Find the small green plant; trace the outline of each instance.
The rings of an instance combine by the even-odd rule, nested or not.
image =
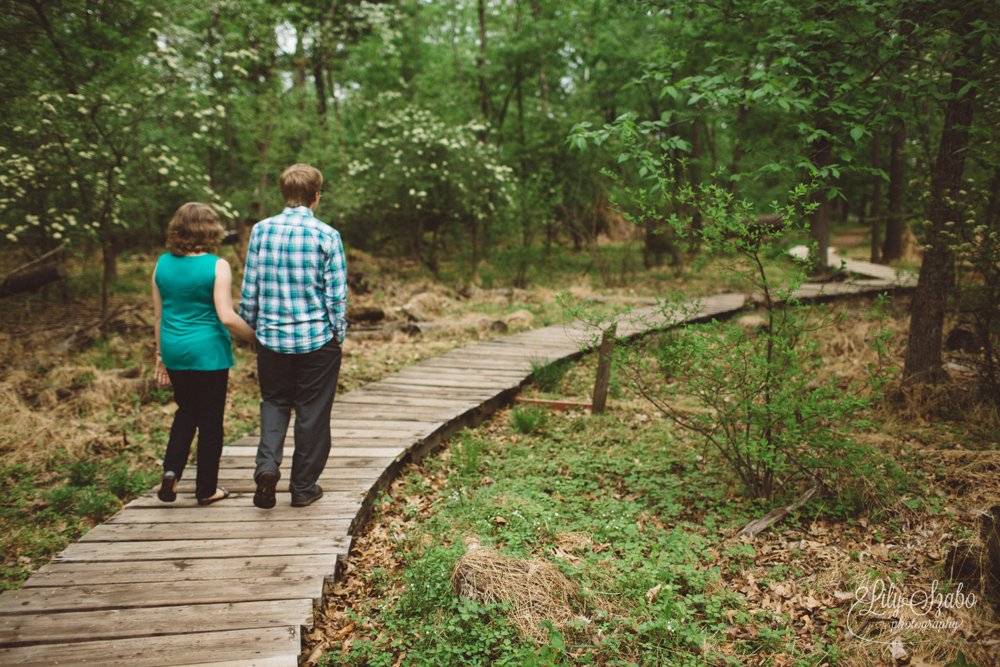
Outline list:
[[[76,512],[79,516],[91,518],[97,521],[102,521],[116,511],[120,505],[119,499],[111,493],[95,488],[82,489],[77,497]]]
[[[532,370],[532,381],[541,391],[549,393],[556,392],[569,369],[572,363],[566,360],[562,360],[551,363],[541,360],[533,359],[530,361]]]
[[[100,471],[100,466],[94,461],[82,460],[73,461],[68,467],[65,479],[70,486],[80,488],[92,486],[97,483]]]
[[[541,408],[537,406],[525,406],[514,410],[512,414],[513,423],[515,430],[525,435],[529,435],[537,432],[544,428],[548,422],[548,414]]]
[[[464,476],[474,475],[477,472],[482,461],[483,448],[483,444],[482,440],[466,430],[459,434],[458,445],[455,450],[456,454],[456,462],[459,472]]]
[[[122,462],[113,468],[107,475],[106,484],[109,491],[122,501],[130,499],[140,495],[151,487],[158,475],[158,471],[131,471],[126,463]]]

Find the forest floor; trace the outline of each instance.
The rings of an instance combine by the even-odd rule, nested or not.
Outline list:
[[[473,431],[464,432],[395,482],[361,532],[307,643],[303,664],[355,665],[462,664],[832,664],[991,665],[1000,663],[1000,630],[988,602],[935,598],[928,618],[913,601],[953,589],[943,565],[954,544],[976,541],[978,513],[1000,503],[1000,426],[995,407],[980,402],[965,353],[950,352],[950,384],[922,391],[894,387],[874,410],[875,427],[853,435],[892,458],[907,477],[907,493],[875,500],[861,493],[855,508],[834,507],[817,497],[753,539],[734,537],[742,526],[771,508],[750,499],[716,457],[665,419],[615,375],[607,414],[596,418],[582,411],[550,412],[514,405]],[[174,408],[169,394],[151,383],[152,339],[148,279],[155,257],[134,255],[123,261],[112,316],[104,319],[91,299],[74,295],[70,306],[37,298],[0,300],[0,479],[5,486],[0,508],[1,588],[14,588],[61,549],[154,483]],[[603,309],[662,295],[666,289],[705,295],[738,288],[712,269],[630,273],[620,286],[583,254],[544,289],[446,287],[409,267],[388,269],[369,257],[354,254],[351,309],[357,322],[345,346],[340,391],[352,390],[427,357],[513,331],[562,322],[567,313],[556,297],[565,292]],[[550,598],[563,601],[551,618],[514,597],[475,602],[455,596],[450,577],[476,564],[473,555],[486,557],[479,565],[494,573],[519,568],[551,576]],[[816,332],[826,372],[851,374],[866,343],[870,299],[837,302],[838,326]],[[226,415],[227,441],[243,436],[256,426],[258,397],[253,356],[238,347]],[[852,628],[847,613],[872,607],[872,591],[891,584],[907,619],[938,622],[897,632],[875,624]],[[596,368],[589,354],[544,389],[535,384],[524,396],[587,402]],[[898,367],[908,327],[907,298],[901,295],[885,312]],[[414,319],[434,325],[413,329]]]

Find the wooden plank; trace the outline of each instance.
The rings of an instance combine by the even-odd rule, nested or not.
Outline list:
[[[398,394],[409,395],[416,393],[443,399],[464,401],[476,399],[484,401],[494,397],[499,388],[495,391],[478,388],[438,387],[401,382],[395,382],[387,380],[383,380],[378,383],[378,391],[385,394]]]
[[[520,369],[492,368],[485,367],[473,368],[463,364],[455,363],[451,364],[425,365],[424,364],[413,366],[393,375],[393,377],[403,376],[430,377],[467,376],[472,375],[476,377],[504,379],[515,379],[524,376],[525,372]]]
[[[379,446],[375,444],[368,446],[350,446],[346,438],[334,443],[330,453],[330,458],[359,457],[384,458],[396,458],[406,452],[412,440],[389,439],[385,441],[378,439],[365,439],[365,442],[375,443],[382,442],[392,442],[392,445]],[[240,439],[233,444],[223,448],[222,457],[231,456],[256,456],[258,440],[254,439]],[[289,444],[283,448],[283,458],[290,458],[294,452],[294,447]]]
[[[455,357],[447,356],[416,365],[410,368],[431,371],[438,369],[469,369],[513,376],[524,375],[531,372],[531,364],[527,361],[509,361],[478,357],[469,357],[465,359],[460,359]]]
[[[510,388],[518,387],[524,379],[513,379],[479,378],[468,375],[464,377],[454,376],[441,376],[437,377],[427,376],[398,374],[381,381],[381,385],[405,386],[434,388],[485,389],[501,391]],[[423,389],[415,389],[416,392]]]
[[[292,538],[214,539],[197,541],[173,540],[117,543],[110,549],[103,543],[78,542],[70,545],[54,557],[53,563],[68,562],[108,562],[138,560],[171,560],[192,558],[231,557],[256,557],[313,554],[347,554],[350,548],[350,539],[345,537],[301,536]]]
[[[331,414],[334,419],[368,419],[431,422],[446,422],[461,413],[461,409],[456,410],[453,404],[446,407],[430,408],[419,406],[407,406],[365,403],[357,403],[353,404],[343,404]]]
[[[359,473],[351,475],[336,474],[349,471],[335,471],[331,473],[324,472],[320,478],[319,484],[324,489],[324,493],[344,491],[349,492],[365,492],[382,477],[384,470],[363,469],[349,472]],[[249,472],[241,478],[234,479],[220,480],[218,484],[233,494],[253,494],[257,488],[251,472]],[[177,494],[195,494],[196,484],[194,477],[186,477],[177,484]],[[279,490],[288,491],[287,476],[284,484],[279,483]],[[229,499],[222,501],[228,503]]]
[[[391,429],[380,428],[376,429],[352,428],[331,428],[331,433],[335,438],[343,440],[357,438],[403,440],[420,437],[434,430],[433,426],[414,422],[414,425],[407,428]],[[288,437],[292,437],[293,432],[289,430]]]
[[[79,542],[159,541],[164,540],[192,540],[279,537],[296,537],[302,535],[317,535],[347,537],[353,516],[338,519],[286,521],[265,520],[233,522],[208,521],[188,524],[182,527],[169,523],[106,523],[91,530],[81,538]]]
[[[313,601],[308,599],[213,604],[121,610],[16,616],[0,619],[0,647],[48,643],[60,643],[107,639],[121,639],[189,633],[306,625],[311,623]]]
[[[260,512],[273,512],[277,507],[271,510],[262,510],[254,507],[252,503],[252,493],[235,493],[225,501],[208,506],[199,506],[193,495],[179,495],[176,501],[169,503],[164,503],[151,493],[136,498],[127,505],[125,509],[134,510],[140,510],[147,507],[160,508],[166,507],[175,508],[195,508],[209,516],[213,516],[212,512],[226,508],[240,508],[250,513],[248,517]],[[315,508],[320,509],[326,506],[342,507],[363,499],[363,491],[336,491],[324,492],[324,497],[307,507],[290,509],[303,513],[303,517],[309,514],[308,510]],[[291,501],[290,497],[286,490],[279,484],[277,499],[278,506],[289,505]],[[358,483],[359,489],[365,485]]]
[[[395,461],[395,457],[344,457],[332,456],[327,460],[326,469],[338,469],[386,467]],[[253,471],[256,467],[255,456],[222,456],[220,460],[220,479],[227,475],[239,475],[238,469],[249,469]],[[291,455],[283,458],[280,468],[283,478],[288,476],[291,466]],[[185,471],[184,475],[188,477],[192,476],[190,465]]]
[[[424,430],[443,424],[445,420],[403,420],[381,419],[363,419],[355,417],[338,417],[331,419],[331,430],[351,430],[362,429],[367,432],[378,431],[382,432],[399,430],[405,433]]]
[[[305,578],[321,575],[329,577],[334,574],[338,558],[330,553],[305,555],[258,557],[234,557],[199,559],[180,559],[110,562],[74,562],[44,565],[25,582],[24,587],[53,587],[112,583],[116,584],[125,583],[193,581],[211,581],[228,579],[298,577]]]
[[[97,665],[105,667],[191,667],[198,666],[227,667],[297,667],[301,644],[299,626],[291,625],[219,632],[201,632],[192,634],[110,640],[86,641],[0,650],[0,664],[24,667],[93,667]]]
[[[324,471],[330,472],[335,470],[350,475],[350,471],[354,469],[362,469],[385,468],[394,461],[396,457],[329,457]],[[247,456],[225,456],[220,459],[220,468],[219,475],[220,479],[239,478],[247,474],[247,468],[251,477],[256,466],[255,457]],[[280,468],[283,477],[287,477],[291,467],[291,456],[283,458]],[[184,473],[184,478],[193,478],[195,473],[195,466],[188,466]]]
[[[178,581],[166,585],[162,582],[118,583],[60,587],[35,587],[0,593],[0,625],[10,616],[34,614],[176,606],[311,598],[318,601],[322,596],[325,574],[316,574],[307,577],[238,578],[214,580],[209,584],[204,581]]]
[[[303,508],[291,508],[289,497],[287,504],[284,499],[270,510],[262,510],[246,506],[238,507],[227,507],[220,503],[210,507],[211,511],[192,503],[186,507],[163,503],[158,501],[145,506],[131,507],[110,518],[106,523],[182,523],[245,522],[268,521],[273,522],[311,520],[340,520],[355,516],[361,507],[363,499],[359,496],[349,502],[342,501],[325,503],[327,494],[325,492],[323,500]]]
[[[473,399],[461,402],[450,399],[431,398],[424,396],[407,396],[394,393],[386,393],[375,391],[370,384],[367,388],[354,391],[342,401],[343,404],[364,405],[399,406],[453,409],[458,410],[477,405],[480,403]]]

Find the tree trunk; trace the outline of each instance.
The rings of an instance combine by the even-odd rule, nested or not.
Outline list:
[[[102,240],[102,258],[103,262],[101,312],[103,318],[109,311],[111,296],[111,283],[115,281],[117,277],[117,258],[118,250],[115,243],[110,240]]]
[[[479,40],[479,54],[477,58],[477,66],[480,96],[479,103],[479,107],[484,123],[489,123],[488,98],[486,72],[487,35],[486,24],[485,0],[478,0]],[[485,130],[480,133],[479,139],[484,142],[486,141],[486,132]]]
[[[887,211],[885,229],[885,239],[882,246],[882,261],[887,264],[892,261],[898,259],[902,256],[903,217],[903,199],[905,188],[905,158],[906,128],[901,119],[897,128],[892,137],[889,171],[889,177]]]
[[[816,264],[812,271],[822,274],[828,271],[827,255],[829,246],[831,201],[825,188],[821,188],[816,194],[814,200],[817,205],[810,224],[810,237],[816,242],[817,250]],[[830,164],[832,153],[832,142],[826,137],[819,139],[815,161],[817,168],[822,169]],[[825,128],[825,123],[820,123],[819,127]]]
[[[968,144],[968,129],[971,125],[976,88],[971,86],[963,94],[959,94],[968,82],[972,68],[979,59],[972,52],[973,46],[965,42],[951,69],[950,99],[946,103],[941,138],[931,177],[930,200],[927,209],[928,223],[923,260],[912,305],[910,326],[903,375],[905,381],[936,382],[942,378],[941,360],[943,323],[947,301],[954,284],[955,269],[953,252],[947,241],[945,232],[950,224],[961,220],[961,209],[957,203],[965,161],[965,150]]]
[[[882,177],[876,174],[872,180],[872,197],[869,218],[871,226],[871,238],[870,261],[877,264],[880,260],[882,189]],[[880,132],[874,131],[872,139],[872,170],[880,170]]]

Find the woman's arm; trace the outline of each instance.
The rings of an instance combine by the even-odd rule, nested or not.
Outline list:
[[[163,363],[161,355],[161,329],[162,307],[162,298],[155,280],[155,268],[152,280],[152,289],[154,312],[154,333],[156,358],[154,372],[154,377],[159,384],[164,385],[169,385],[170,381],[168,373]]]
[[[214,301],[217,314],[221,322],[231,332],[249,343],[252,351],[256,352],[257,339],[254,331],[238,313],[233,309],[231,289],[232,285],[232,274],[230,264],[225,260],[220,258],[216,264],[214,291]]]

